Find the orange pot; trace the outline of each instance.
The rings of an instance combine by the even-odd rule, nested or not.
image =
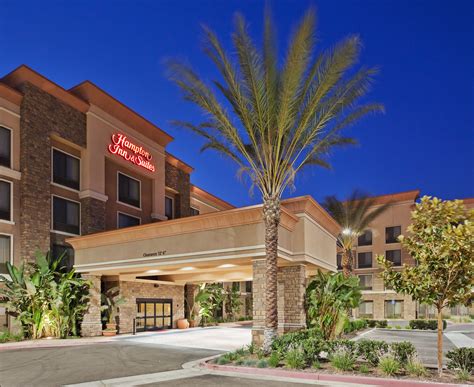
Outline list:
[[[187,319],[180,319],[177,321],[177,325],[178,329],[185,329],[189,328],[189,324],[190,325]]]

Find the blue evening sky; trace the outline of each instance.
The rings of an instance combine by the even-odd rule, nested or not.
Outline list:
[[[368,118],[349,131],[361,142],[359,146],[335,151],[331,156],[334,170],[308,169],[298,177],[295,191],[286,195],[312,195],[318,200],[331,193],[344,197],[356,187],[375,195],[419,188],[424,193],[448,199],[474,196],[474,167],[472,153],[474,142],[474,44],[474,1],[355,0],[295,1],[281,0],[271,2],[283,52],[288,40],[288,34],[310,4],[316,5],[319,19],[318,32],[321,48],[328,47],[349,34],[359,33],[364,43],[361,63],[380,66],[381,71],[370,97],[385,104],[386,114]],[[193,134],[171,128],[169,122],[174,119],[200,121],[200,111],[183,101],[177,89],[167,80],[162,62],[165,57],[187,58],[207,79],[215,76],[214,68],[200,50],[200,23],[209,24],[228,44],[234,12],[241,11],[250,22],[253,35],[260,39],[264,2],[247,0],[139,1],[33,1],[0,0],[0,74],[6,74],[23,62],[66,88],[89,79],[175,137],[168,150],[196,168],[191,181],[238,206],[258,202],[258,191],[251,199],[247,186],[236,179],[234,165],[212,152],[200,153],[201,140]]]

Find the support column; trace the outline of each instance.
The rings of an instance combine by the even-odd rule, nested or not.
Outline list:
[[[306,318],[304,305],[305,301],[306,277],[306,266],[302,264],[282,267],[278,268],[278,326],[279,334],[302,329],[306,327]]]
[[[82,274],[82,278],[91,282],[91,286],[89,290],[89,305],[87,310],[83,318],[81,325],[81,336],[86,337],[98,336],[102,335],[101,310],[100,311],[101,301],[101,276],[95,275]]]
[[[185,289],[185,297],[187,305],[187,309],[185,312],[188,319],[192,319],[192,313],[194,309],[194,317],[197,325],[198,323],[199,325],[199,317],[198,315],[199,309],[195,302],[195,298],[199,290],[199,285],[195,284],[186,284]]]
[[[259,347],[263,345],[265,321],[265,292],[266,270],[265,259],[253,260],[253,282],[252,286],[253,308],[253,317],[252,340],[253,344]]]

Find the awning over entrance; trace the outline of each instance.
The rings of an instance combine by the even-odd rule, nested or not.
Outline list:
[[[109,231],[67,240],[75,248],[75,266],[78,272],[109,276],[117,276],[121,280],[147,280],[172,282],[179,284],[195,282],[226,281],[243,281],[252,279],[252,260],[265,257],[264,240],[264,228],[261,205],[257,205],[127,228]],[[318,269],[329,270],[336,270],[336,236],[340,227],[310,195],[282,201],[281,224],[279,230],[279,266],[289,266],[299,263],[305,263],[309,275]]]

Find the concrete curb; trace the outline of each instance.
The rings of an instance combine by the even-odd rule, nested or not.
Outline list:
[[[101,344],[110,343],[116,341],[116,339],[109,337],[100,338],[102,339],[50,339],[52,340],[45,339],[31,340],[15,342],[11,342],[0,344],[0,351],[10,351],[17,350],[34,349],[53,348],[66,347],[77,346],[81,346],[95,344]]]
[[[220,365],[200,362],[200,366],[206,369],[213,371],[239,373],[247,375],[264,376],[273,376],[282,377],[305,380],[309,380],[327,382],[336,382],[352,384],[360,384],[391,387],[405,387],[420,386],[453,387],[468,386],[461,384],[439,383],[435,382],[411,380],[407,379],[393,379],[370,377],[351,375],[338,375],[314,373],[276,369],[263,368],[243,367]]]

